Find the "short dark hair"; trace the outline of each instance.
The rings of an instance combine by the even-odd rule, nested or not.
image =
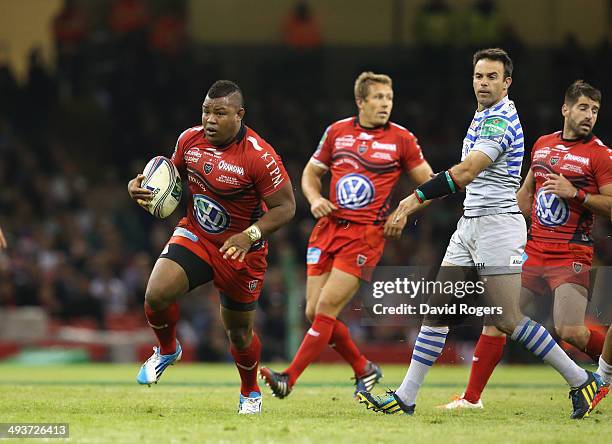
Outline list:
[[[576,80],[568,87],[566,91],[564,100],[566,104],[571,105],[577,102],[580,97],[584,96],[596,102],[601,103],[602,96],[601,91],[591,85],[583,80]]]
[[[217,80],[209,89],[206,95],[210,98],[218,98],[225,97],[232,94],[237,93],[239,96],[240,102],[240,106],[243,107],[244,105],[244,101],[242,92],[240,88],[236,83],[229,80]]]
[[[513,72],[513,63],[506,51],[500,48],[490,48],[486,49],[482,49],[476,52],[473,57],[473,68],[479,60],[484,59],[503,62],[504,67],[504,77],[511,77]]]

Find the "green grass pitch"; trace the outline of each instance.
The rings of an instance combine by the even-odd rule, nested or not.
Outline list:
[[[292,394],[285,400],[274,399],[264,387],[264,413],[257,417],[238,416],[236,412],[238,397],[238,375],[233,365],[179,364],[169,368],[158,385],[141,387],[134,382],[139,365],[86,365],[31,367],[3,364],[0,368],[0,422],[66,422],[70,424],[70,443],[195,443],[199,442],[306,443],[413,443],[543,443],[606,442],[612,434],[612,399],[607,399],[584,421],[569,420],[571,405],[565,383],[553,370],[540,366],[519,367],[503,366],[497,369],[484,396],[485,410],[444,412],[434,407],[463,390],[469,371],[466,367],[433,367],[417,401],[417,411],[415,417],[375,414],[353,400],[350,368],[343,365],[315,365],[306,370]],[[380,394],[386,387],[396,388],[403,378],[405,366],[383,366],[384,378],[374,391]]]

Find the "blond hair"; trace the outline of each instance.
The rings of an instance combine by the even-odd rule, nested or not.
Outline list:
[[[354,89],[355,100],[365,100],[368,94],[369,86],[373,83],[378,83],[388,85],[392,88],[392,79],[388,75],[382,74],[377,74],[371,71],[367,71],[361,73],[357,78],[355,82]]]

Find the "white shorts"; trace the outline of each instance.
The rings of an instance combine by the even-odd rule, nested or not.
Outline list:
[[[476,267],[480,275],[510,274],[521,273],[527,234],[525,219],[521,214],[506,213],[501,214],[472,217],[463,217],[458,221],[457,228],[451,238],[444,257],[444,261],[459,266],[469,266]]]

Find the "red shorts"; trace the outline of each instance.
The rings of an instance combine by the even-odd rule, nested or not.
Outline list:
[[[537,294],[546,294],[554,292],[556,288],[565,283],[574,283],[589,289],[590,283],[589,275],[592,263],[593,247],[572,243],[553,243],[529,240],[526,245],[525,251],[527,258],[522,268],[522,286]]]
[[[170,244],[178,244],[188,249],[195,254],[203,261],[210,265],[213,271],[213,281],[216,288],[226,296],[236,302],[243,304],[252,303],[258,299],[262,289],[264,277],[267,267],[267,246],[260,250],[247,253],[243,263],[237,260],[223,259],[223,254],[218,251],[220,247],[198,235],[198,231],[188,222],[181,222],[168,242]]]
[[[380,225],[372,225],[358,224],[344,220],[328,217],[323,217],[317,221],[309,240],[307,254],[307,276],[315,276],[329,272],[333,267],[367,281],[371,279],[373,270],[381,258],[385,242],[383,235],[384,226]]]

